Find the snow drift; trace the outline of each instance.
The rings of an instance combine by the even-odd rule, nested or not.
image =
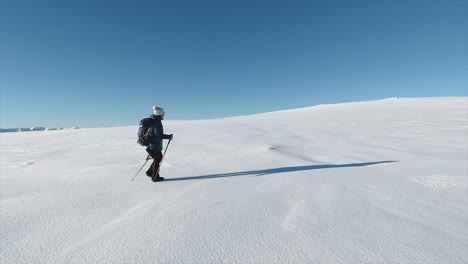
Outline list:
[[[422,98],[418,99],[390,99],[366,102],[320,106],[224,119],[193,121],[164,121],[165,132],[174,135],[160,172],[168,181],[155,184],[141,172],[132,183],[130,180],[143,163],[146,156],[145,150],[136,143],[137,126],[108,128],[1,134],[1,188],[0,263],[445,263],[468,263],[468,200],[467,196],[468,152],[468,98]]]

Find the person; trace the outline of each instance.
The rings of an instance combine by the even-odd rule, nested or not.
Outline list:
[[[164,120],[165,113],[164,109],[153,105],[153,114],[149,117],[156,120],[149,128],[150,143],[146,150],[149,155],[153,158],[153,162],[150,167],[146,172],[147,176],[152,178],[153,182],[157,182],[165,179],[159,175],[159,167],[163,157],[162,151],[163,147],[163,139],[173,140],[173,134],[168,135],[163,133],[163,126],[161,121]]]

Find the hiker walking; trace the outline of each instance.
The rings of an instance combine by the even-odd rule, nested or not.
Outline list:
[[[152,178],[152,182],[157,182],[165,179],[159,175],[159,170],[160,164],[163,158],[162,150],[163,148],[163,139],[173,140],[173,134],[168,135],[163,133],[163,126],[161,121],[164,120],[164,116],[165,114],[164,109],[156,106],[153,106],[154,113],[149,117],[154,120],[148,130],[149,143],[146,149],[147,153],[153,158],[153,162],[149,169],[146,171],[146,175]]]

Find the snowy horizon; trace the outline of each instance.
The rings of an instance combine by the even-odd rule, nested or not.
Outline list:
[[[0,128],[0,133],[22,132],[44,131],[64,130],[73,129],[80,129],[77,127],[72,127],[66,128],[68,127],[55,128],[51,128],[39,126],[35,126],[37,127],[23,128]]]
[[[182,121],[201,121],[216,120],[232,118],[244,117],[249,116],[253,116],[265,114],[277,113],[287,111],[296,111],[300,109],[306,109],[314,107],[330,106],[335,105],[353,104],[360,103],[372,102],[388,100],[411,99],[437,98],[443,99],[446,98],[464,98],[466,97],[454,96],[446,96],[444,97],[403,97],[405,98],[397,97],[393,97],[362,101],[341,102],[337,103],[328,103],[313,105],[305,107],[278,110],[274,111],[266,112],[244,115],[221,117],[221,118],[197,119],[169,119],[167,120]],[[76,126],[66,127],[62,126],[58,127],[36,126],[17,127],[9,128],[4,128],[0,127],[0,133],[13,132],[21,132],[44,131],[64,130],[71,129],[83,129],[104,128],[117,127],[132,126],[130,125],[107,126],[87,127],[80,127]],[[137,124],[140,117],[137,117],[135,123]]]
[[[1,133],[0,263],[11,263],[468,263],[468,97],[448,97],[444,98],[392,98],[373,101],[323,105],[251,115],[207,120],[163,120],[164,133],[174,135],[162,164],[161,175],[167,179],[163,182],[153,183],[144,173],[149,164],[131,181],[146,159],[145,149],[136,143],[137,125],[129,126],[50,131],[46,133]]]

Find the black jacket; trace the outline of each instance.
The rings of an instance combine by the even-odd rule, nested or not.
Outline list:
[[[162,140],[165,139],[170,139],[170,135],[168,135],[164,134],[163,127],[160,116],[157,116],[153,114],[149,117],[154,119],[157,121],[152,125],[151,125],[149,129],[149,133],[151,141],[150,145],[148,147],[153,150],[162,151],[163,147]]]

